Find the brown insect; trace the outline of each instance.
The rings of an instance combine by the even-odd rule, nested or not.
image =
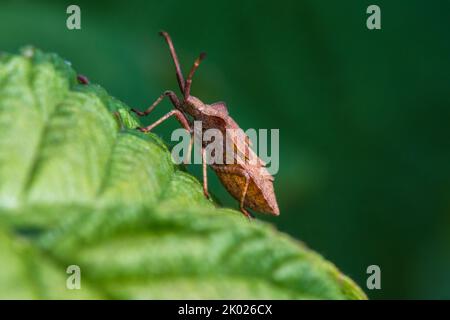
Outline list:
[[[225,161],[210,164],[229,193],[240,202],[240,209],[245,216],[252,217],[246,208],[252,209],[256,211],[276,215],[280,215],[273,187],[273,178],[266,169],[264,164],[250,148],[250,141],[248,137],[229,115],[225,102],[218,102],[208,105],[190,94],[193,75],[205,56],[205,52],[199,55],[190,71],[186,80],[184,79],[176,53],[170,36],[165,32],[159,32],[165,39],[169,47],[171,55],[175,65],[177,81],[183,97],[179,99],[173,91],[166,91],[144,112],[132,109],[137,115],[142,116],[148,115],[165,97],[169,97],[175,109],[171,111],[149,126],[138,129],[144,132],[150,131],[171,116],[175,116],[180,123],[191,135],[191,140],[188,154],[190,155],[192,148],[194,131],[191,119],[202,122],[202,128],[203,132],[209,129],[219,129],[226,138],[223,149],[225,157],[230,149],[227,145],[233,150],[233,162]],[[202,142],[203,188],[205,196],[209,198],[207,178],[207,170],[206,147],[207,143]],[[256,161],[247,161],[250,159],[256,159]]]

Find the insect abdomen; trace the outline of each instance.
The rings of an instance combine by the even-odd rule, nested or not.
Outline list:
[[[262,176],[256,177],[250,174],[250,180],[246,196],[244,202],[244,206],[256,211],[275,215],[279,215],[279,210],[275,196],[273,185],[273,182],[267,177]],[[230,173],[220,170],[220,165],[212,165],[213,170],[215,171],[221,182],[232,196],[240,202],[241,197],[245,187],[245,176]],[[245,170],[242,166],[236,165],[233,166],[238,166]]]

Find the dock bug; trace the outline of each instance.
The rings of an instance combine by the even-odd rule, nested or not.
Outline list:
[[[173,105],[174,109],[149,126],[138,129],[144,132],[150,131],[170,117],[175,116],[180,123],[191,135],[191,140],[188,154],[190,155],[192,149],[194,129],[190,119],[202,122],[202,130],[217,129],[221,131],[226,138],[223,148],[224,157],[230,157],[230,150],[233,151],[233,163],[224,160],[219,163],[211,163],[210,165],[230,194],[240,202],[240,209],[245,216],[252,217],[247,208],[257,211],[274,215],[279,215],[279,210],[274,191],[273,184],[274,179],[267,170],[262,160],[258,158],[251,148],[249,138],[229,115],[225,102],[218,102],[208,105],[190,94],[193,75],[205,56],[205,52],[199,55],[190,71],[186,80],[184,79],[178,59],[170,36],[165,32],[160,32],[168,44],[175,67],[178,84],[183,96],[180,100],[173,91],[166,91],[144,112],[132,109],[138,116],[146,116],[167,96]],[[202,142],[203,189],[205,196],[209,198],[207,176],[206,142]],[[257,161],[248,161],[253,159]]]

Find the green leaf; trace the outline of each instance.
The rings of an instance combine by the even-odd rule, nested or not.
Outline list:
[[[353,282],[320,256],[288,236],[277,231],[269,224],[257,221],[250,222],[237,211],[217,208],[214,203],[205,199],[201,186],[197,179],[174,166],[165,144],[154,134],[143,134],[134,129],[139,123],[126,106],[97,85],[81,85],[76,83],[76,74],[67,63],[55,56],[28,47],[21,56],[3,55],[0,59],[0,298],[126,298],[163,298],[338,299],[365,299],[365,294]],[[67,268],[77,264],[81,270],[81,290],[66,289]]]

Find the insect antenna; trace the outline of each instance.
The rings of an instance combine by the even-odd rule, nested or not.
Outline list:
[[[202,52],[199,56],[195,61],[194,64],[191,69],[186,80],[185,89],[184,93],[185,99],[190,96],[190,90],[193,76],[196,70],[199,66],[201,61],[206,57],[206,53]]]
[[[183,94],[185,91],[185,83],[184,79],[179,62],[172,40],[168,33],[162,30],[159,34],[164,37],[169,47],[170,52],[175,65],[178,84]]]

